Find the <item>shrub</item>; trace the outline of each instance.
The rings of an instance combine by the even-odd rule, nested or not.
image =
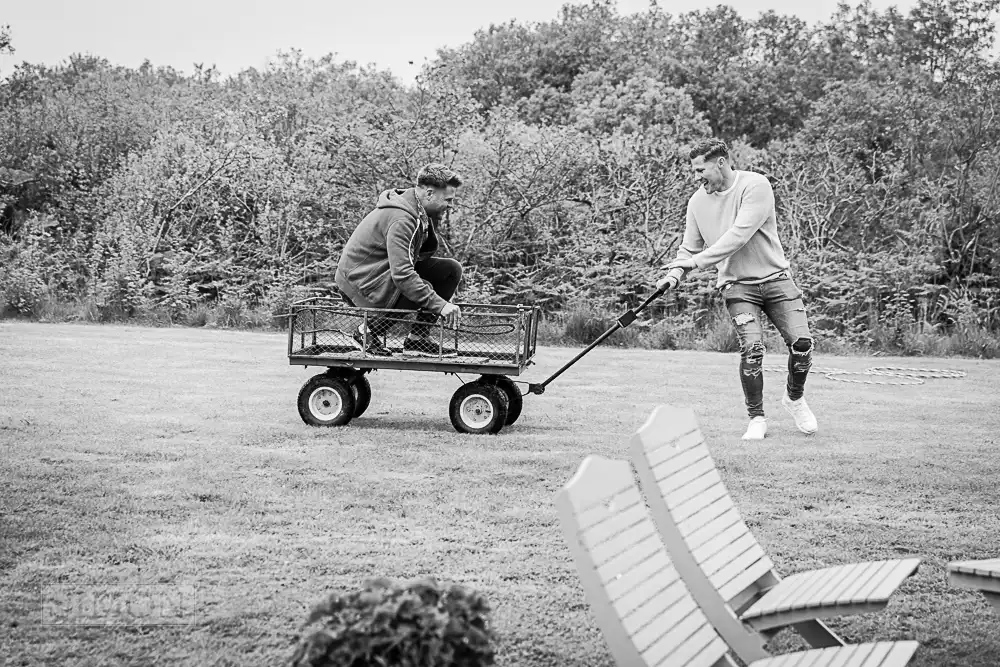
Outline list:
[[[657,320],[649,323],[645,330],[644,342],[653,349],[664,350],[676,350],[681,346],[680,337],[670,321],[663,320]]]
[[[16,264],[0,275],[0,286],[5,304],[5,310],[9,310],[21,315],[37,315],[45,294],[45,285],[36,271],[29,267]]]
[[[589,345],[614,326],[618,318],[627,310],[620,305],[618,312],[598,311],[594,306],[584,305],[574,305],[567,310],[557,314],[555,319],[562,323],[562,331],[559,337],[560,342],[570,346]],[[627,348],[641,346],[645,332],[652,324],[652,320],[640,319],[630,326],[618,329],[601,343],[602,346]]]
[[[704,333],[701,338],[700,349],[725,353],[737,352],[740,350],[739,339],[727,310],[722,305],[710,310],[705,326]]]
[[[198,303],[185,313],[184,320],[185,325],[191,327],[203,327],[214,322],[211,310],[207,303]]]
[[[604,313],[596,313],[588,309],[573,309],[565,315],[564,337],[570,342],[576,344],[588,344],[592,342],[613,325],[613,319]]]
[[[39,223],[32,221],[30,234],[26,233],[26,239],[21,243],[14,243],[5,237],[0,237],[0,302],[4,305],[0,314],[8,312],[14,314],[38,317],[39,308],[46,295],[46,283],[43,277],[43,265],[44,253],[40,245]]]
[[[227,328],[239,328],[245,325],[245,316],[247,309],[246,304],[236,296],[227,294],[218,302],[216,310],[218,314],[217,323],[220,327]]]
[[[489,626],[489,605],[481,595],[458,585],[442,586],[432,579],[422,579],[400,585],[382,578],[366,582],[362,589],[343,596],[334,593],[314,608],[305,625],[321,621],[323,626],[299,643],[291,662],[293,667],[372,667],[390,665],[402,667],[475,667],[494,664],[496,635]]]

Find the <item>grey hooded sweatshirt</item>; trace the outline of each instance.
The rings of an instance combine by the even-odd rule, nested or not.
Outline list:
[[[447,302],[434,292],[430,284],[416,273],[415,263],[432,256],[438,248],[438,241],[432,224],[411,189],[389,189],[380,195],[375,209],[365,217],[351,235],[342,252],[335,275],[335,283],[358,307],[377,308],[391,308],[402,294],[412,302],[439,314]]]

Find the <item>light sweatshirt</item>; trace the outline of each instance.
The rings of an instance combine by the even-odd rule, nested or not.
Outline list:
[[[765,176],[758,173],[735,170],[736,180],[728,190],[710,194],[700,187],[688,201],[684,237],[676,255],[677,259],[693,258],[698,268],[704,269],[716,265],[718,274],[717,288],[733,282],[753,284],[763,282],[788,269],[790,265],[786,258],[777,232],[774,196],[770,183]],[[680,280],[688,273],[680,268],[668,272]]]

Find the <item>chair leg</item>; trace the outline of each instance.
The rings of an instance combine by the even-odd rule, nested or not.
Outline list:
[[[793,628],[805,639],[808,644],[814,648],[820,648],[844,646],[845,642],[826,625],[821,621],[816,619],[814,620],[793,624]]]

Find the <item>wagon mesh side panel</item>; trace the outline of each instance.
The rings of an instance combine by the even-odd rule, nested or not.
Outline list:
[[[294,310],[290,325],[292,329],[292,354],[314,356],[345,356],[359,351],[359,346],[351,336],[364,321],[364,311],[358,309],[330,304],[312,304]]]
[[[442,343],[445,351],[454,350],[458,356],[411,356],[404,353],[403,343],[417,314],[413,311],[367,309],[352,307],[332,299],[313,298],[294,304],[290,321],[291,354],[298,356],[315,356],[333,359],[365,359],[384,358],[364,352],[352,336],[362,323],[383,317],[390,325],[383,341],[394,359],[413,359],[472,364],[511,366],[523,366],[534,353],[534,340],[537,324],[537,309],[518,306],[498,306],[479,304],[460,304],[462,316],[458,329],[447,328],[440,321],[431,325],[429,331],[431,338]]]
[[[481,363],[517,364],[524,356],[522,343],[524,334],[523,327],[523,313],[513,308],[503,308],[497,306],[462,304],[462,318],[457,332],[451,330],[452,344],[457,337],[459,355],[479,359]]]

